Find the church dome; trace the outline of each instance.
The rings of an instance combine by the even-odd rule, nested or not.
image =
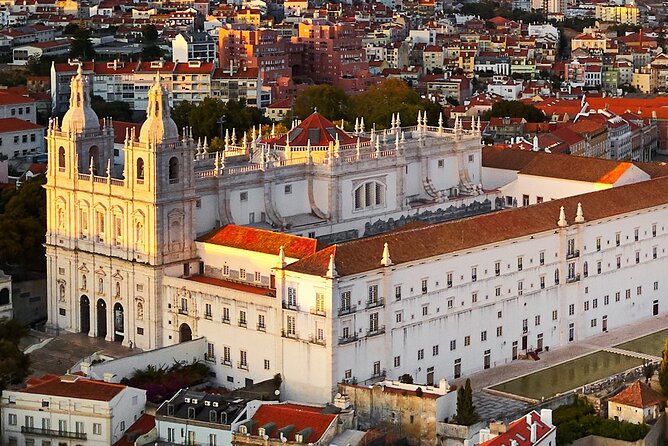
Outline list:
[[[88,80],[83,74],[81,65],[79,65],[76,76],[71,79],[71,88],[69,109],[65,114],[61,122],[61,131],[67,133],[71,131],[75,133],[79,133],[85,131],[96,130],[100,129],[99,119],[90,104],[90,98]]]
[[[169,98],[167,89],[160,84],[158,75],[154,84],[148,93],[147,119],[142,125],[140,130],[139,141],[145,144],[152,142],[158,144],[162,143],[177,142],[179,138],[178,129],[170,115]]]

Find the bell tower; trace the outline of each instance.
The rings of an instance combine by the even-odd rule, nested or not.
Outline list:
[[[125,165],[114,165],[114,131],[109,119],[100,121],[91,107],[88,80],[80,68],[71,81],[70,107],[60,123],[56,119],[50,122],[47,135],[49,166],[47,177],[47,279],[49,328],[77,332],[146,349],[162,347],[162,281],[164,269],[190,262],[196,257],[194,224],[195,202],[193,161],[195,146],[191,137],[179,138],[177,128],[170,116],[167,91],[157,78],[150,90],[147,119],[137,137],[134,131],[127,132],[124,144]]]

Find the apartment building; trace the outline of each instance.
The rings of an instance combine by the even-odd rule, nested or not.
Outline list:
[[[2,412],[2,443],[11,446],[22,446],[52,444],[67,444],[108,446],[122,438],[126,430],[143,414],[146,401],[146,391],[122,385],[90,380],[77,375],[46,375],[28,380],[27,387],[20,390],[3,390],[0,405]]]
[[[191,61],[212,62],[216,61],[217,56],[216,53],[217,45],[215,40],[208,34],[204,32],[180,32],[172,41],[172,60],[175,62],[187,62]]]

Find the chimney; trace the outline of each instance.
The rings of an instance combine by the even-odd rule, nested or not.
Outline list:
[[[531,425],[532,421],[532,418],[531,413],[527,413],[525,417],[525,422],[526,420],[527,425]]]
[[[553,426],[552,417],[552,410],[550,409],[541,409],[540,414],[541,421],[545,424],[549,426]]]
[[[537,440],[537,422],[533,422],[531,425],[530,430],[530,440],[533,445]]]

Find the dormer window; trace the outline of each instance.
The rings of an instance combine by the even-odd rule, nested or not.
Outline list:
[[[188,410],[188,418],[190,419],[194,419],[195,417],[195,408],[193,407],[189,407]]]

